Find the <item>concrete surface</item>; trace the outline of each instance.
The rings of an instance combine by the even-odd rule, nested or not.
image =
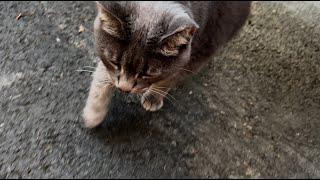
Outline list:
[[[205,177],[230,178],[265,178],[270,177],[285,178],[320,178],[320,31],[317,10],[320,4],[314,1],[311,9],[304,5],[285,2],[255,2],[250,19],[240,34],[216,55],[215,59],[199,74],[188,79],[170,93],[178,100],[172,103],[166,101],[163,109],[155,113],[144,112],[136,97],[116,93],[106,122],[96,130],[90,131],[81,127],[79,118],[87,96],[89,84],[91,80],[90,73],[75,71],[96,64],[97,60],[93,51],[92,34],[92,26],[95,13],[94,2],[0,2],[0,178],[160,178]],[[294,7],[304,7],[304,13],[295,13]],[[83,33],[78,32],[80,24],[86,28]],[[21,17],[16,20],[19,13],[23,13]]]

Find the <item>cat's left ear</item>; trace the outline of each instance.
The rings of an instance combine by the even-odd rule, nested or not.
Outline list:
[[[190,44],[193,37],[199,27],[196,22],[195,23],[192,19],[186,18],[178,18],[172,22],[169,26],[169,28],[168,33],[161,38],[161,47],[160,51],[163,55],[168,56],[178,56],[180,52],[181,47]]]
[[[110,35],[115,37],[119,38],[122,36],[123,28],[122,21],[117,17],[103,5],[100,2],[96,1],[96,3],[98,11],[98,15],[101,22],[101,29],[103,30]]]

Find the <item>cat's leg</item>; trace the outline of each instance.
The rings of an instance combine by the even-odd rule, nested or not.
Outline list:
[[[172,101],[174,99],[171,95],[167,96],[172,87],[176,85],[179,81],[186,77],[189,72],[185,73],[184,71],[181,71],[161,81],[155,83],[150,86],[149,90],[146,91],[143,95],[141,99],[141,102],[144,108],[148,111],[156,111],[162,108],[163,104],[163,99],[167,97],[167,99]]]
[[[163,100],[167,95],[171,88],[177,84],[177,83],[185,78],[190,75],[194,75],[202,69],[205,64],[207,64],[210,58],[206,57],[198,57],[197,60],[199,61],[192,61],[180,70],[177,74],[159,82],[152,84],[148,91],[144,93],[141,99],[141,102],[144,108],[149,111],[156,111],[160,109],[163,105]],[[171,95],[168,99],[172,99]]]
[[[114,90],[114,86],[107,82],[110,81],[110,76],[109,76],[105,67],[102,62],[99,62],[98,66],[93,74],[93,80],[92,80],[88,98],[85,107],[83,111],[83,115],[84,123],[85,127],[89,128],[93,128],[99,125],[104,119],[108,111],[108,106],[111,100]]]
[[[162,81],[151,85],[148,91],[144,93],[141,99],[141,103],[144,108],[148,111],[156,111],[160,109],[163,105],[163,99],[167,94],[171,88],[172,87],[172,83],[168,80],[164,80]]]

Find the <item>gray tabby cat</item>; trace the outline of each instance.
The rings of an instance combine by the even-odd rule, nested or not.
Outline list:
[[[126,1],[114,2],[96,2],[97,8],[97,16],[94,23],[94,33],[96,50],[101,60],[98,65],[94,73],[86,105],[84,109],[83,115],[85,126],[89,128],[93,128],[100,124],[104,119],[107,113],[109,102],[116,87],[125,92],[142,94],[141,103],[144,108],[149,111],[155,111],[160,109],[163,105],[163,98],[174,85],[192,72],[198,72],[208,61],[220,46],[227,42],[239,31],[246,21],[250,12],[251,2],[233,2],[219,1],[221,2],[207,1],[203,2],[197,1],[191,2],[183,1],[179,2],[159,1],[150,2],[144,1],[134,2]]]

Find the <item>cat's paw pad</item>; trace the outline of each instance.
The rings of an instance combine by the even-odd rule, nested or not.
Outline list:
[[[150,93],[151,94],[147,93],[143,95],[141,101],[143,107],[148,111],[156,111],[162,108],[163,104],[163,97],[157,96]]]
[[[83,121],[83,125],[86,129],[87,128],[91,129],[96,127],[102,123],[105,118],[105,113],[100,113],[85,109],[83,114],[82,115]]]

